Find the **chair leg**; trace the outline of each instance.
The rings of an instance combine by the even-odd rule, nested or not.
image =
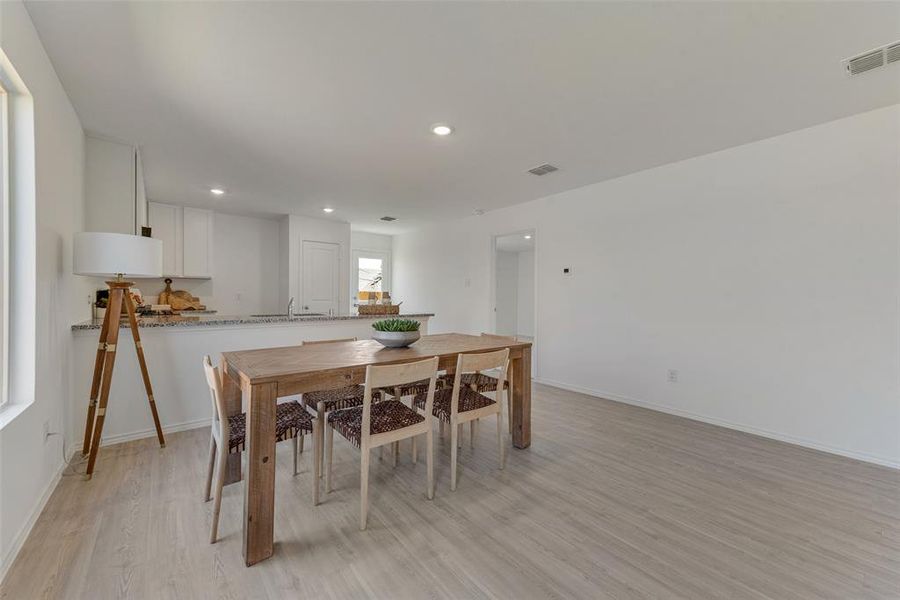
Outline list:
[[[298,473],[298,462],[299,444],[299,440],[302,439],[302,434],[296,434],[293,439],[293,474],[295,477]]]
[[[457,460],[459,437],[462,430],[461,425],[458,425],[451,422],[450,426],[451,440],[451,491],[456,491],[457,475]]]
[[[299,453],[303,454],[304,450],[304,441],[305,435],[301,433],[299,437]]]
[[[330,493],[332,490],[332,470],[333,448],[333,443],[334,431],[333,427],[326,427],[326,436],[327,438],[325,443],[326,449],[326,457],[325,461],[326,465],[325,481],[326,489],[326,493]]]
[[[477,419],[473,419],[470,423],[470,448],[473,449],[475,448],[475,437],[476,433]]]
[[[317,421],[314,428],[314,436],[313,443],[314,455],[313,459],[314,465],[313,492],[313,496],[314,506],[317,506],[320,502],[321,453],[321,448],[322,446],[321,439],[322,432]]]
[[[368,501],[368,487],[369,457],[370,451],[366,447],[361,454],[360,490],[361,492],[360,519],[360,530],[365,530],[367,525]]]
[[[211,435],[210,440],[209,453],[208,468],[205,487],[204,502],[208,502],[211,498],[210,494],[214,469],[215,467],[216,447],[215,438]]]
[[[445,427],[444,423],[441,419],[439,422],[439,434],[441,439],[444,439],[445,433]]]
[[[319,446],[317,456],[318,454],[320,462],[319,469],[319,476],[321,477],[324,470],[324,446],[324,432],[326,424],[325,413],[323,406],[318,406],[317,409],[316,426],[318,429],[318,437],[317,437]]]
[[[413,436],[411,439],[412,451],[412,464],[417,464],[417,436]]]
[[[432,500],[434,496],[434,466],[433,431],[430,427],[426,433],[426,452],[427,474],[427,496],[429,500]]]
[[[217,532],[221,506],[225,476],[225,472],[227,461],[227,453],[225,447],[220,447],[217,451],[217,457],[216,490],[215,496],[210,539],[211,544],[216,542],[217,536]]]
[[[497,413],[497,432],[498,440],[499,458],[500,470],[503,470],[505,466],[505,449],[503,431],[503,412],[501,408]]]

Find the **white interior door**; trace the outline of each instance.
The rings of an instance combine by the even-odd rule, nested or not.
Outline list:
[[[302,312],[309,312],[327,314],[331,311],[337,315],[339,311],[339,301],[340,261],[339,244],[309,241],[304,240],[302,244],[303,263],[302,284]]]

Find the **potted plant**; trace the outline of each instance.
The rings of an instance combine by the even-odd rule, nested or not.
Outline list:
[[[421,324],[415,320],[394,318],[377,321],[371,325],[376,330],[372,338],[388,348],[397,348],[406,347],[415,342],[420,338],[419,328]]]

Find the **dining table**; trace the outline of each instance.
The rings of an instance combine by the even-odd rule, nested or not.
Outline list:
[[[440,370],[454,372],[459,354],[487,352],[510,348],[509,378],[512,409],[512,445],[522,450],[531,444],[531,342],[501,336],[449,333],[424,336],[406,348],[388,348],[373,340],[343,341],[331,343],[222,352],[223,382],[228,415],[246,413],[246,427],[242,551],[245,564],[251,566],[272,556],[274,547],[275,485],[275,421],[277,398],[364,383],[367,366],[397,364],[438,357]],[[241,457],[234,454],[227,467],[226,482],[241,480]]]

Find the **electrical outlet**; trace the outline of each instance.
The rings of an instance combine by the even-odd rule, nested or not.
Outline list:
[[[572,269],[569,267],[565,267],[563,270],[563,274],[567,276],[573,275],[572,274]]]
[[[667,382],[672,383],[677,383],[679,374],[678,370],[674,369],[669,369],[667,372]]]

